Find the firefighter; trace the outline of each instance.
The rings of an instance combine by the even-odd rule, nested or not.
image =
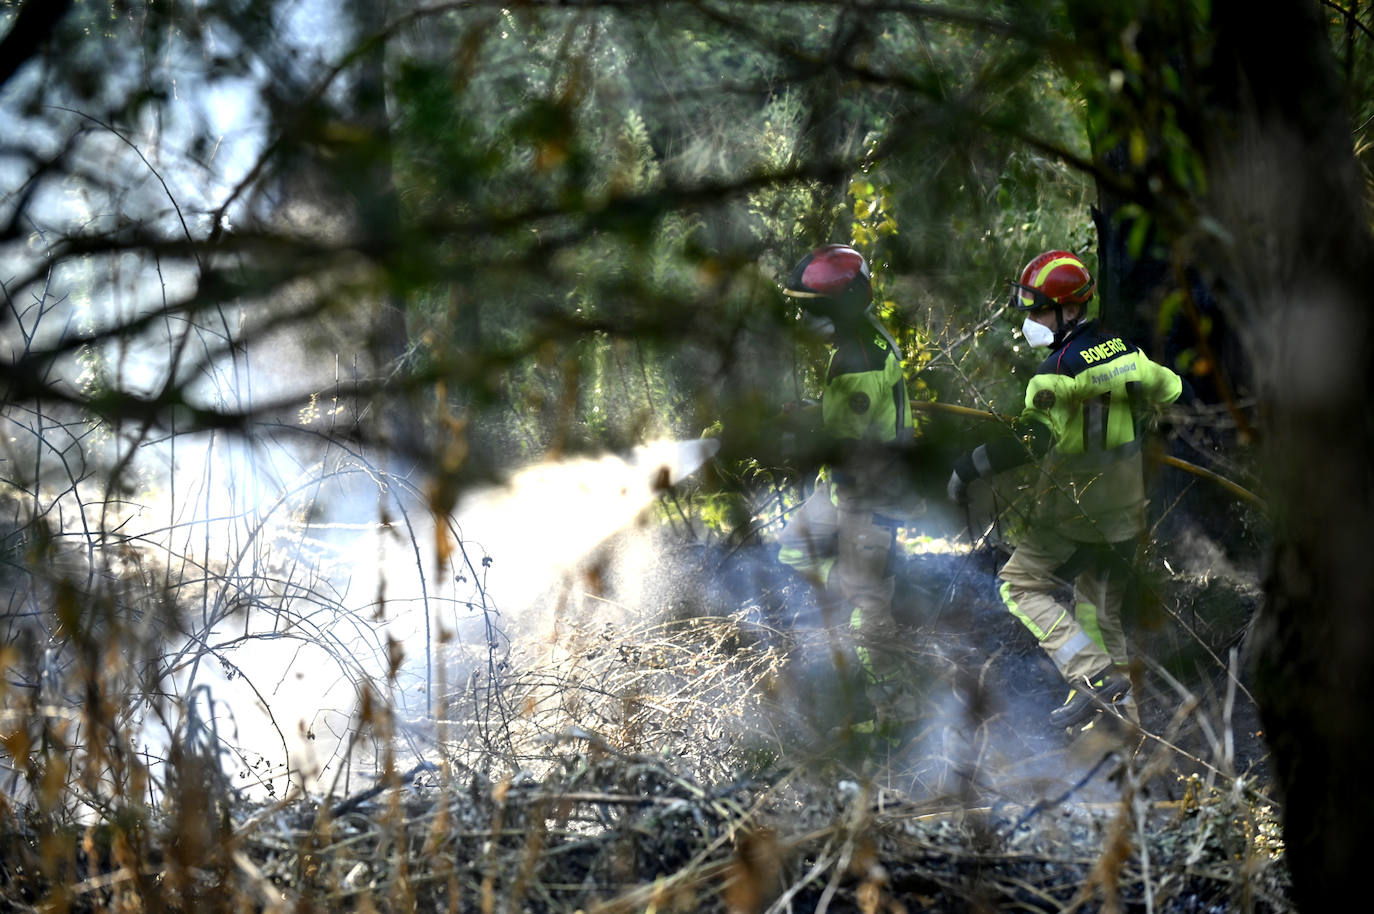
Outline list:
[[[924,513],[924,503],[908,487],[903,448],[912,442],[913,429],[899,346],[872,313],[873,295],[869,265],[860,253],[848,245],[830,244],[812,250],[795,266],[782,291],[796,300],[810,327],[829,342],[831,351],[820,403],[820,429],[829,459],[819,475],[814,491],[781,532],[778,558],[823,589],[823,604],[838,608],[855,637],[855,652],[876,717],[860,728],[882,728],[905,712],[898,710],[901,683],[900,668],[891,653],[871,650],[891,629],[895,581],[893,563],[896,527]]]
[[[999,574],[1001,598],[1010,612],[1034,635],[1071,688],[1065,703],[1050,713],[1053,725],[1069,728],[1089,724],[1100,708],[1109,707],[1135,720],[1121,610],[1130,582],[1137,540],[1146,528],[1142,440],[1145,421],[1153,408],[1176,401],[1186,386],[1178,375],[1150,360],[1135,346],[1104,330],[1087,312],[1096,284],[1081,259],[1068,251],[1052,250],[1033,258],[1013,285],[1010,305],[1025,314],[1022,332],[1028,344],[1050,350],[1027,385],[1023,411],[1011,427],[1015,434],[989,440],[958,458],[948,484],[948,496],[957,503],[966,504],[968,483],[1035,460],[1041,462],[1036,504],[1026,529]],[[1064,605],[1054,594],[1069,580],[1074,584],[1073,606]]]

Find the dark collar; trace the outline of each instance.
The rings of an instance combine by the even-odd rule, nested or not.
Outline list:
[[[1099,326],[1099,319],[1089,319],[1080,322],[1068,332],[1055,350],[1061,350],[1065,348],[1073,341],[1077,338],[1090,332],[1096,333]]]

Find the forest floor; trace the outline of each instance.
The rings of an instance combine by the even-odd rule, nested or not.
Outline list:
[[[0,853],[0,911],[36,909],[58,897],[64,910],[110,909],[623,912],[1135,911],[1168,914],[1292,911],[1261,730],[1238,657],[1259,590],[1246,575],[1177,570],[1155,556],[1130,621],[1138,655],[1140,729],[1103,718],[1085,733],[1054,730],[1047,721],[1065,688],[1038,647],[995,597],[996,550],[931,546],[912,549],[901,566],[890,650],[904,663],[917,718],[880,739],[850,727],[870,715],[863,696],[835,668],[848,647],[843,626],[830,626],[809,587],[781,572],[766,548],[661,550],[653,572],[595,560],[548,595],[546,613],[528,618],[496,682],[478,699],[470,683],[451,692],[444,720],[398,722],[397,750],[378,760],[376,783],[341,797],[288,796],[274,803],[242,803],[208,793],[147,832],[137,866],[125,847],[73,831],[69,857],[78,876],[54,895],[43,822],[33,819],[4,835]]]

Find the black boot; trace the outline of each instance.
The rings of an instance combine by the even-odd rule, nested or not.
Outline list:
[[[1095,675],[1071,684],[1074,689],[1064,703],[1050,714],[1050,722],[1057,727],[1075,727],[1087,722],[1097,710],[1108,709],[1131,690],[1131,684],[1128,678],[1111,667]]]

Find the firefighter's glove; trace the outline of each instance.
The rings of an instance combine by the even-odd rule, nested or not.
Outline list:
[[[964,506],[968,504],[968,484],[960,475],[957,469],[952,472],[947,485],[947,493],[950,500],[957,505]]]

